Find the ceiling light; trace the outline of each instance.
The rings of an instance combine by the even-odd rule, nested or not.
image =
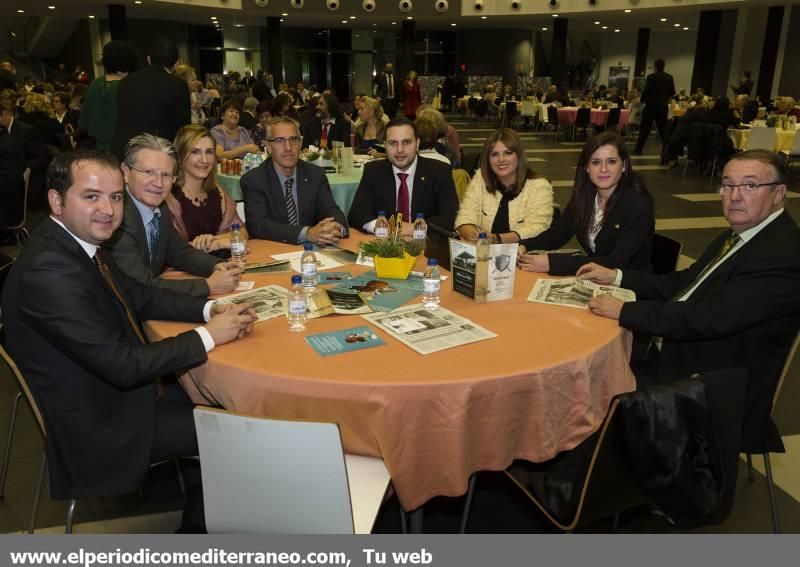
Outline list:
[[[287,13],[281,13],[281,16],[286,17],[288,17],[289,14]]]
[[[667,18],[660,18],[661,23],[662,22],[666,22],[667,20]]]
[[[602,26],[602,28],[603,30],[608,29],[608,26]]]
[[[244,24],[234,24],[234,27],[240,28],[245,27]]]
[[[210,17],[211,20],[217,20],[217,17],[215,16]]]
[[[553,14],[552,16],[553,18],[557,18],[560,16],[557,14]]]
[[[598,25],[602,22],[598,21],[594,21],[595,26],[596,25]]]
[[[548,28],[546,27],[542,27],[542,31],[548,31]]]
[[[688,27],[684,27],[682,28],[684,31],[688,31],[689,29]]]
[[[675,27],[678,28],[682,26],[679,24],[675,24],[674,28]]]
[[[134,3],[135,4],[142,4],[142,1],[140,0],[135,0]]]
[[[343,24],[347,24],[348,22],[348,20],[342,20],[341,23]]]
[[[407,16],[406,19],[409,20],[413,20],[413,16]]]
[[[21,14],[24,13],[24,10],[20,9],[18,9],[17,12]]]
[[[458,25],[455,23],[451,23],[452,28],[453,27],[455,27]]]
[[[487,18],[487,16],[481,16],[482,21],[483,20],[486,20]]]
[[[625,9],[624,12],[627,13],[631,13],[632,10],[630,9]]]
[[[282,18],[278,21],[283,22],[284,22],[284,19]]]
[[[358,17],[355,16],[350,16],[349,19],[354,20]]]
[[[93,15],[89,15],[88,18],[91,19],[95,19],[95,16]]]
[[[56,8],[56,7],[57,6],[52,5],[48,6],[48,9],[53,10],[57,9]]]
[[[620,29],[615,29],[614,31],[615,33],[619,33],[620,31]]]

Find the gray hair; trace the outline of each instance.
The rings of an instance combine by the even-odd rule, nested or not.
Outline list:
[[[135,164],[138,157],[138,153],[142,150],[150,150],[167,154],[173,161],[177,171],[178,159],[178,155],[172,143],[165,139],[148,133],[143,133],[132,138],[127,142],[123,156],[122,162],[127,165],[131,166]]]
[[[244,102],[243,106],[245,110],[255,111],[255,110],[259,103],[259,99],[252,97],[248,97]]]

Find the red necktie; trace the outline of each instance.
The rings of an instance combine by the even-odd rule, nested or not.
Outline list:
[[[326,121],[322,123],[322,127],[320,141],[320,148],[327,148],[328,127],[329,123]]]
[[[410,216],[410,206],[409,191],[406,180],[409,175],[406,173],[397,173],[400,180],[400,185],[397,198],[397,208],[398,212],[402,213],[404,222],[409,222]]]

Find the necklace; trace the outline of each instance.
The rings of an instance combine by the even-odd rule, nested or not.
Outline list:
[[[189,192],[185,186],[181,190],[184,196],[189,199],[194,206],[199,207],[203,205],[208,199],[208,194],[201,189],[199,195],[195,195]]]

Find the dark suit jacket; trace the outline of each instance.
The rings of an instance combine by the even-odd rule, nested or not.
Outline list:
[[[297,244],[301,228],[314,226],[324,218],[332,217],[343,226],[347,226],[346,217],[335,202],[324,169],[300,160],[297,165],[296,177],[298,201],[298,225],[289,225],[284,192],[271,159],[269,159],[243,176],[240,183],[244,197],[248,232],[252,237]]]
[[[697,373],[735,367],[745,367],[749,373],[746,415],[742,451],[760,452],[766,447],[781,448],[780,438],[770,416],[772,397],[789,348],[800,327],[800,229],[785,211],[723,263],[683,302],[671,301],[672,297],[691,283],[716,254],[729,234],[728,230],[713,241],[698,260],[688,269],[659,276],[632,270],[623,272],[622,286],[636,292],[638,301],[626,303],[621,309],[620,325],[633,330],[664,338],[657,368],[658,378],[663,381],[682,379]]]
[[[351,124],[339,115],[334,123],[329,126],[327,141],[328,148],[332,147],[330,142],[335,141],[343,142],[346,147],[350,147],[350,138]],[[307,147],[310,145],[319,146],[322,128],[322,122],[319,117],[316,116],[304,123],[301,129],[301,133],[303,137],[303,147]]]
[[[240,114],[238,125],[244,127],[249,133],[254,127],[258,122],[257,118],[247,112],[243,111]]]
[[[386,73],[382,72],[375,76],[373,82],[376,86],[375,96],[383,100],[388,98],[387,90],[388,86]],[[397,73],[393,73],[393,99],[397,100],[401,97],[399,95],[402,91],[403,78],[398,79]]]
[[[7,348],[19,367],[41,409],[45,423],[52,495],[55,499],[128,493],[141,486],[150,462],[156,408],[155,377],[194,367],[207,359],[201,338],[193,330],[153,344],[141,344],[128,320],[122,303],[116,298],[85,251],[65,230],[48,218],[34,232],[11,271],[2,299]],[[164,319],[202,322],[203,299],[145,286],[126,276],[106,253],[107,262],[121,295],[139,320]]]
[[[667,111],[667,107],[670,99],[676,92],[672,75],[662,71],[658,71],[647,76],[645,87],[641,96],[641,102],[654,111]]]
[[[141,283],[146,285],[173,290],[199,297],[208,297],[209,289],[204,279],[186,279],[166,280],[158,277],[167,266],[204,278],[209,276],[220,259],[192,247],[177,232],[172,224],[166,202],[160,208],[159,237],[156,250],[151,263],[148,258],[147,234],[141,216],[130,195],[126,195],[123,222],[107,244],[121,269],[129,276]]]
[[[555,250],[562,247],[575,235],[588,256],[571,256],[564,254],[549,254],[550,275],[574,275],[580,266],[592,262],[611,268],[629,268],[650,271],[652,239],[655,225],[652,200],[648,194],[629,190],[624,193],[609,214],[595,240],[595,251],[591,252],[585,233],[576,235],[574,225],[574,218],[570,207],[554,222],[552,227],[535,237],[521,241],[528,250]]]
[[[424,213],[427,223],[448,231],[453,229],[459,204],[449,166],[443,162],[418,156],[418,162],[413,184],[411,207],[411,219],[415,218],[417,213]],[[385,159],[371,162],[364,167],[363,176],[355,195],[348,217],[351,226],[363,231],[363,226],[377,217],[377,213],[382,210],[388,215],[397,211],[395,178],[390,161]]]
[[[41,207],[46,199],[46,172],[50,162],[50,154],[47,148],[44,135],[36,128],[15,117],[9,131],[10,135],[16,139],[24,148],[26,168],[30,168],[29,189],[29,200],[34,208]]]
[[[111,148],[112,153],[121,158],[125,145],[129,139],[141,133],[150,133],[172,141],[178,129],[191,122],[190,107],[190,94],[186,82],[173,76],[160,67],[150,66],[130,74],[121,80],[117,88],[117,106],[116,128]]]
[[[20,223],[23,215],[24,191],[24,182],[23,175],[25,167],[24,148],[15,138],[8,134],[4,128],[0,128],[0,229]]]

